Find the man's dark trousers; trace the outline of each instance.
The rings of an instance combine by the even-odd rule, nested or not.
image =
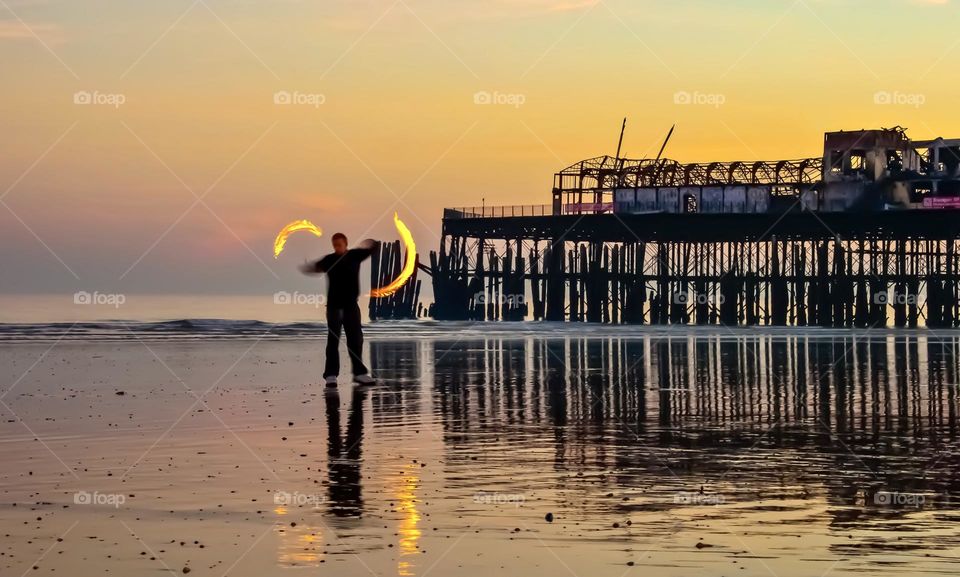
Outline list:
[[[324,377],[339,375],[340,364],[339,349],[341,330],[346,333],[347,346],[354,376],[367,374],[368,370],[362,362],[362,355],[363,337],[361,327],[361,316],[358,304],[356,302],[347,305],[339,306],[327,305],[327,338]]]

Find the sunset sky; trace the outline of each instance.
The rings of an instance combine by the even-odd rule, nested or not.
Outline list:
[[[959,136],[960,4],[952,0],[228,0],[0,0],[0,200],[0,293],[72,293],[78,290],[141,293],[265,293],[308,284],[294,268],[304,257],[327,253],[329,237],[295,236],[279,260],[272,259],[272,238],[288,221],[305,218],[352,238],[395,239],[392,214],[397,209],[424,250],[436,249],[444,206],[548,203],[553,172],[580,159],[614,152],[622,116],[630,117],[623,150],[630,157],[654,155],[672,123],[678,126],[666,154],[682,162],[818,157],[823,131],[901,125],[915,138]],[[477,92],[492,95],[493,104],[477,104]],[[689,94],[692,104],[676,104],[676,93]]]

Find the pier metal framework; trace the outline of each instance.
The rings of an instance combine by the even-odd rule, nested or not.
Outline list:
[[[920,211],[876,213],[816,213],[800,211],[782,214],[700,215],[665,214],[645,215],[600,214],[510,217],[483,216],[461,209],[446,213],[440,250],[430,254],[435,300],[430,314],[439,319],[588,321],[609,323],[835,326],[960,326],[960,214],[953,211]]]

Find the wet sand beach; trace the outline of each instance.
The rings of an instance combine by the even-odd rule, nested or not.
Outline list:
[[[520,334],[481,325],[456,328],[385,323],[368,332],[366,356],[380,385],[358,389],[345,373],[335,394],[321,386],[323,338],[301,327],[214,331],[191,327],[16,327],[2,337],[3,396],[0,403],[0,575],[356,575],[746,575],[951,575],[960,570],[960,456],[957,427],[960,336],[921,331],[841,331],[636,329],[576,331],[526,327]]]

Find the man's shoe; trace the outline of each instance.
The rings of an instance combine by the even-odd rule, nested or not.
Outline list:
[[[334,387],[338,386],[338,381],[337,383],[338,376],[336,375],[325,376],[325,383],[327,387]]]
[[[368,374],[358,375],[354,376],[354,382],[358,384],[365,385],[372,385],[377,382]]]

